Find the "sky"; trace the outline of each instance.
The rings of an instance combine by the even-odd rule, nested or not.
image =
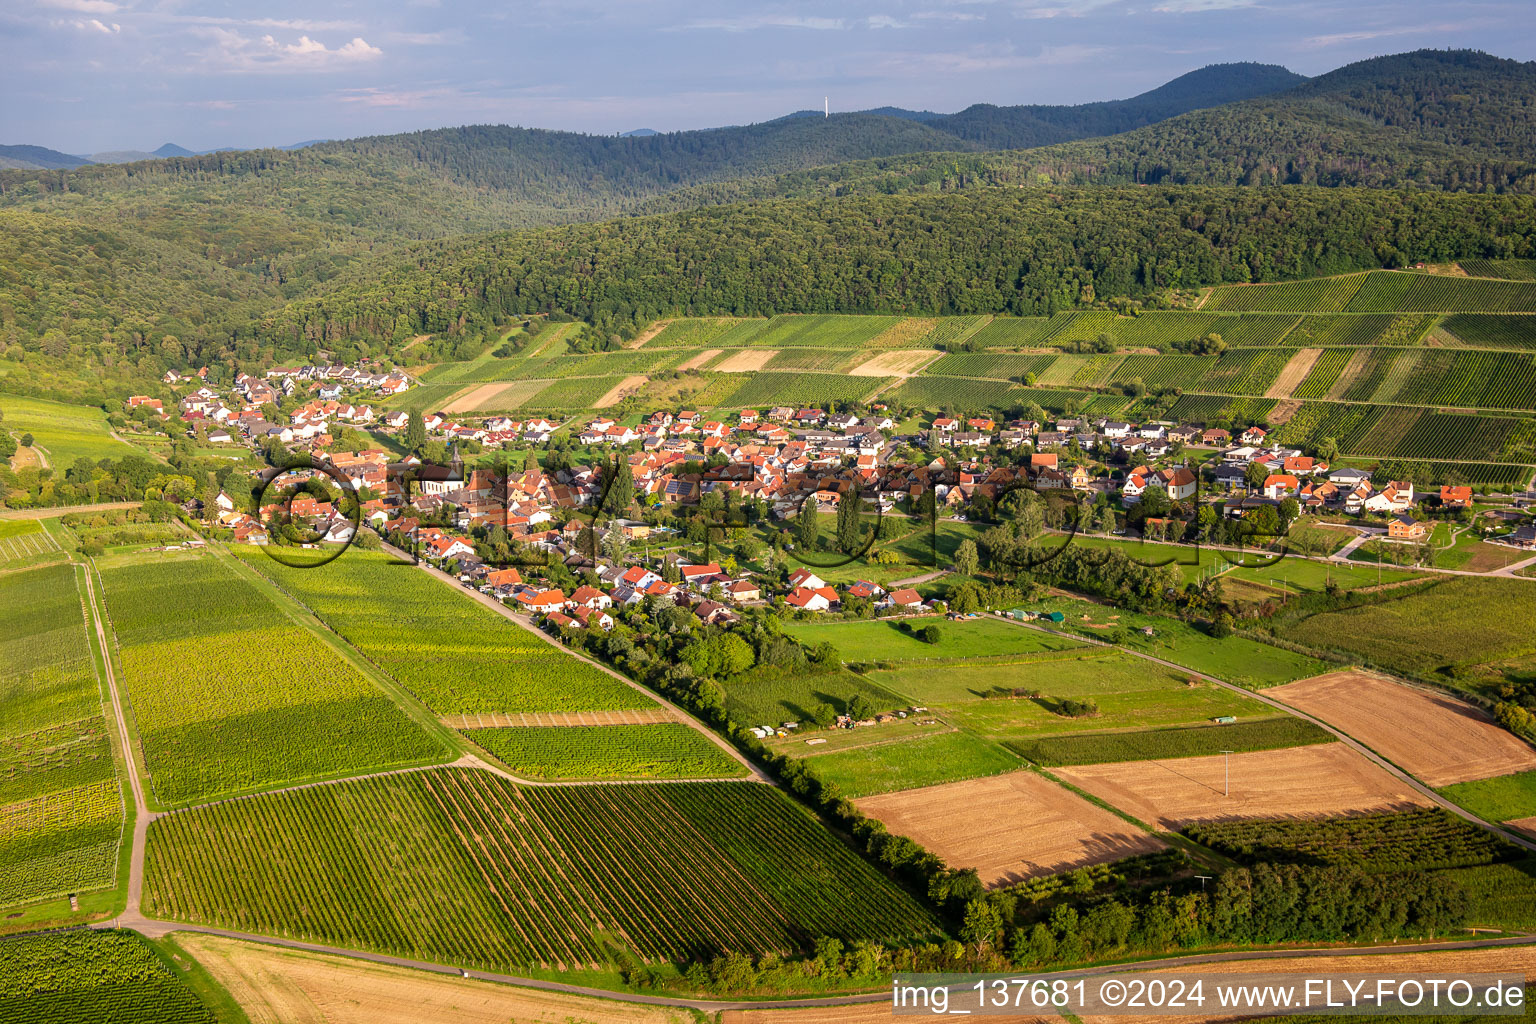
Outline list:
[[[275,145],[465,124],[502,123],[605,134],[634,129],[680,130],[755,122],[828,103],[834,112],[888,105],[948,112],[976,103],[1074,103],[1128,97],[1206,64],[1243,60],[1276,63],[1310,76],[1367,57],[1424,47],[1469,47],[1520,60],[1536,59],[1536,23],[1529,0],[861,0],[837,3],[641,0],[123,0],[0,0],[0,144],[34,144],[78,154],[127,149],[151,150],[168,140],[194,150]]]

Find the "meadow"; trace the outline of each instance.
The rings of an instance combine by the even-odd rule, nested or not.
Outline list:
[[[927,661],[1023,654],[1071,649],[1083,646],[1072,640],[1020,628],[1017,624],[1000,618],[988,617],[951,621],[936,617],[919,617],[840,622],[785,622],[784,632],[812,649],[822,642],[834,644],[845,663],[921,660]],[[902,627],[918,632],[931,625],[939,629],[939,641],[930,645]]]
[[[678,722],[674,724],[488,728],[465,730],[466,737],[491,753],[514,774],[522,778],[542,780],[697,779],[739,778],[746,775],[746,768],[693,727]]]
[[[946,731],[893,742],[878,742],[879,727],[870,731],[869,745],[850,747],[807,757],[808,764],[823,782],[832,786],[839,795],[849,799],[999,774],[1019,769],[1024,764],[1017,756],[992,743],[962,731]]]
[[[209,555],[186,557],[131,556],[108,560],[100,569],[120,661],[154,795],[167,806],[178,806],[257,789],[376,769],[437,762],[450,758],[444,746],[421,730],[373,682],[305,628],[290,621],[281,608],[231,565]]]
[[[902,698],[854,673],[846,671],[818,672],[784,672],[765,670],[725,681],[727,711],[733,720],[749,726],[777,725],[786,721],[807,721],[819,704],[826,703],[841,713],[854,695],[861,695],[878,711],[888,711],[904,706]]]
[[[46,452],[49,464],[63,471],[81,456],[94,460],[105,458],[116,459],[137,452],[132,446],[113,438],[109,432],[106,415],[101,409],[0,393],[0,425],[19,439],[22,434],[31,432],[37,445]]]
[[[302,603],[376,665],[439,714],[504,713],[543,711],[614,710],[654,706],[649,698],[598,669],[571,656],[475,601],[472,597],[382,553],[355,550],[319,569],[297,569],[277,563],[256,548],[239,548],[235,553]]]
[[[52,1024],[56,1022],[154,1022],[158,1024],[216,1024],[219,1020],[167,962],[155,952],[148,941],[127,930],[111,931],[76,930],[23,936],[0,942],[0,1022],[11,1024]]]
[[[1455,784],[1436,790],[1443,796],[1488,821],[1503,822],[1536,817],[1536,770]]]
[[[609,963],[613,946],[646,961],[707,958],[721,951],[799,950],[820,934],[845,939],[913,937],[938,929],[931,916],[782,794],[764,785],[732,783],[522,788],[482,771],[452,768],[362,780],[227,803],[165,817],[151,825],[146,876],[146,912],[174,920],[210,924],[478,968],[579,970]]]
[[[6,622],[6,641],[0,645],[0,906],[22,904],[70,893],[109,888],[114,884],[124,811],[96,677],[75,566],[60,564],[0,575],[0,621]]]

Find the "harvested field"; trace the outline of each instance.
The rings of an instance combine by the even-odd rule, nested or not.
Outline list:
[[[593,408],[603,408],[615,404],[626,395],[636,390],[650,379],[643,374],[628,376],[622,379],[597,400],[594,404]]]
[[[768,361],[778,354],[777,349],[746,349],[735,352],[728,356],[712,369],[719,372],[742,373],[760,371]]]
[[[535,379],[509,382],[496,382],[484,384],[458,394],[444,404],[442,412],[451,413],[464,413],[482,410],[493,411],[503,409],[512,409],[531,398],[553,382],[547,379]]]
[[[560,1023],[573,1020],[593,1024],[679,1024],[693,1020],[686,1010],[556,993],[460,978],[346,958],[285,949],[194,933],[174,933],[174,940],[197,959],[231,995],[254,1024],[505,1024],[509,1021]]]
[[[1536,839],[1536,816],[1508,821],[1503,823],[1504,827],[1514,829],[1531,838]]]
[[[1343,743],[1334,743],[1230,755],[1230,795],[1224,795],[1227,758],[1216,756],[1055,768],[1052,773],[1141,820],[1172,831],[1192,822],[1250,818],[1316,817],[1401,810],[1430,805],[1425,798]]]
[[[848,371],[850,376],[871,377],[902,376],[909,375],[925,363],[938,357],[939,353],[929,350],[896,350],[880,354]]]
[[[1302,401],[1294,400],[1285,400],[1277,403],[1267,418],[1267,422],[1273,427],[1282,426],[1290,420],[1303,405]]]
[[[876,336],[866,343],[867,347],[892,349],[908,347],[931,334],[939,326],[940,320],[933,318],[906,318]]]
[[[723,349],[706,349],[691,357],[677,367],[681,370],[697,369],[703,366],[710,360],[721,353]]]
[[[1288,684],[1269,690],[1267,694],[1335,726],[1433,787],[1536,769],[1536,750],[1505,730],[1472,705],[1432,691],[1415,688],[1375,674],[1352,670],[1332,673]]]
[[[1536,981],[1536,946],[1512,946],[1479,949],[1308,957],[1283,957],[1199,964],[1194,970],[1200,973],[1235,975],[1257,973],[1293,974],[1320,977],[1333,974],[1359,975],[1364,974],[1430,977],[1451,977],[1473,973],[1510,973],[1523,972],[1528,983]],[[1203,1013],[1198,1015],[1083,1015],[1083,1024],[1197,1024],[1208,1021],[1240,1018]],[[1192,969],[1186,966],[1182,968],[1153,969],[1158,973],[1189,974]],[[782,1024],[795,1024],[787,1018]],[[1138,970],[1133,964],[1127,970]]]
[[[1014,884],[1032,877],[1163,849],[1162,841],[1033,772],[1022,772],[873,796],[853,801],[860,811],[881,821],[894,833],[908,836],[955,868],[976,868],[983,885]]]
[[[671,723],[678,720],[670,709],[658,706],[654,708],[625,710],[502,714],[498,713],[464,714],[442,716],[441,720],[445,726],[456,730],[486,728],[568,726],[597,726]]]
[[[1323,350],[1316,348],[1305,348],[1297,351],[1281,371],[1275,382],[1265,393],[1265,397],[1274,398],[1289,398],[1300,383],[1307,377]]]

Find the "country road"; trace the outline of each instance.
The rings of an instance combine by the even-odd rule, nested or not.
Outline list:
[[[85,505],[23,509],[0,509],[0,519],[21,520],[33,520],[54,518],[73,513],[81,513],[119,509],[135,509],[141,506],[142,502],[108,502]]]

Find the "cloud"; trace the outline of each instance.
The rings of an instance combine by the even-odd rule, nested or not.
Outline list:
[[[911,16],[917,20],[936,20],[960,22],[965,22],[982,20],[982,15],[971,12],[959,11],[946,11],[931,10],[916,12]]]
[[[82,30],[92,30],[111,35],[121,31],[121,26],[114,22],[110,26],[97,19],[92,18],[87,20],[74,20],[73,25]]]
[[[1061,17],[1076,18],[1084,17],[1101,8],[1116,2],[1118,0],[1060,0],[1052,4],[1040,4],[1030,0],[1015,10],[1015,14],[1019,17],[1034,19],[1045,19]]]
[[[1302,41],[1303,46],[1321,48],[1349,43],[1370,41],[1375,39],[1419,34],[1452,32],[1465,27],[1465,23],[1460,25],[1456,24],[1440,24],[1405,26],[1396,26],[1388,28],[1370,29],[1313,36]]]
[[[1044,67],[1057,67],[1077,64],[1110,52],[1110,47],[1084,44],[1070,44],[1059,46],[1043,46],[1035,56],[1018,53],[1011,45],[979,45],[957,51],[932,51],[881,54],[875,62],[877,72],[895,77],[907,77],[915,75],[949,75],[1019,70]]]
[[[1186,13],[1198,13],[1246,8],[1254,6],[1257,0],[1164,0],[1152,9],[1159,13],[1181,14]]]
[[[710,30],[730,32],[745,32],[768,28],[792,28],[827,31],[844,29],[848,27],[844,19],[812,16],[784,15],[770,15],[748,15],[732,18],[717,18],[697,19],[674,27],[679,30]]]
[[[301,34],[296,42],[284,43],[269,33],[255,40],[230,29],[208,27],[196,30],[213,40],[213,46],[201,56],[206,66],[228,71],[319,71],[374,60],[383,55],[383,50],[370,44],[360,36],[334,49],[306,34]]]
[[[898,29],[910,27],[906,24],[889,15],[870,15],[866,20],[867,26],[872,29]]]
[[[120,8],[119,4],[106,0],[43,0],[44,6],[58,9],[87,14],[111,14],[117,12]]]

